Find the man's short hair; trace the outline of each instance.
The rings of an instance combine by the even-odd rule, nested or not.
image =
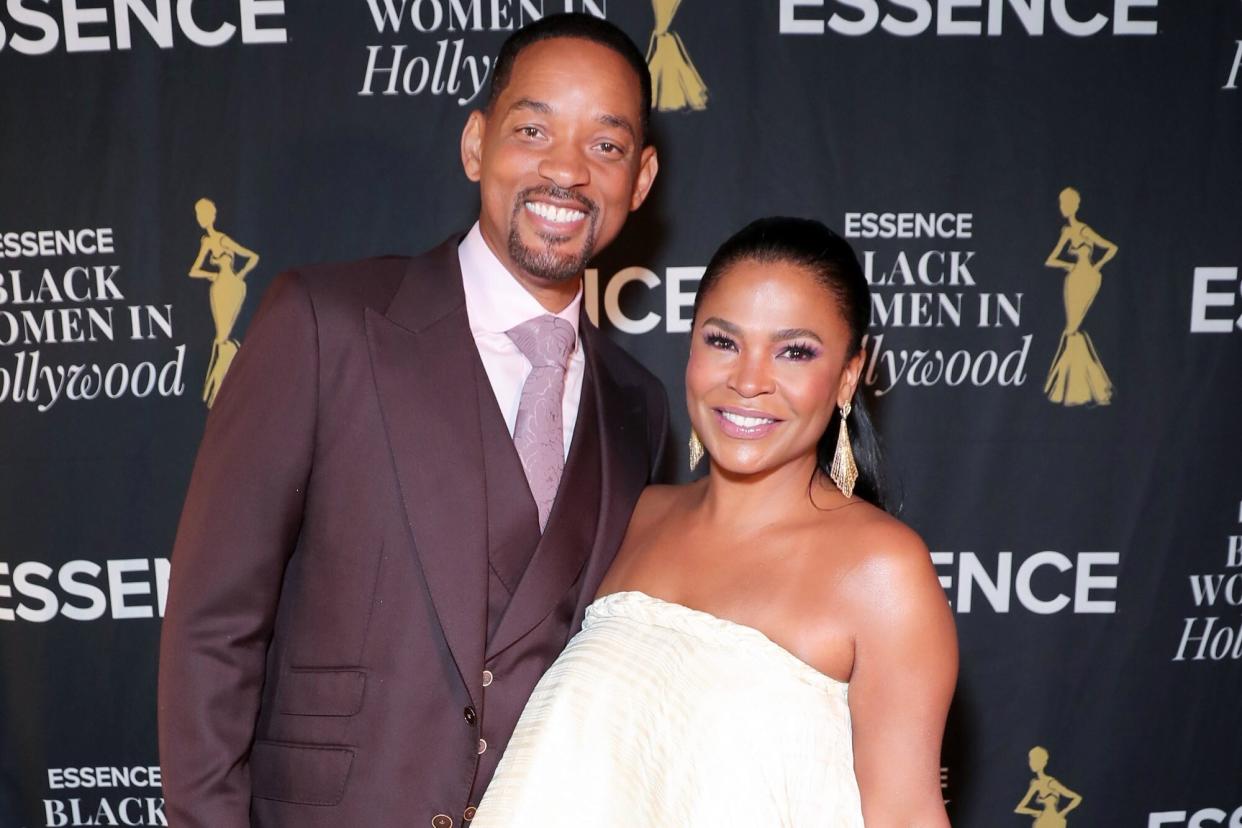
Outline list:
[[[558,38],[572,38],[585,40],[602,45],[620,55],[632,68],[639,82],[641,93],[641,141],[647,143],[652,97],[651,79],[645,59],[629,36],[612,22],[584,13],[560,13],[549,15],[517,31],[506,39],[500,50],[493,68],[485,111],[490,114],[496,101],[508,85],[516,59],[528,46],[541,41]]]

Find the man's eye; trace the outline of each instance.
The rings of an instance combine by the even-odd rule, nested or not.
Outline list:
[[[609,142],[604,142],[599,145],[601,150],[607,154],[620,154],[623,152],[622,148]]]
[[[519,132],[525,137],[531,138],[535,138],[540,135],[540,131],[538,128],[531,126],[524,126],[519,128]]]

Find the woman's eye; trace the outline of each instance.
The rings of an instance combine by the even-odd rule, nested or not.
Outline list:
[[[787,347],[781,352],[783,356],[795,361],[804,361],[812,359],[818,356],[818,351],[808,345],[794,344]]]
[[[727,337],[717,333],[709,333],[704,336],[704,341],[711,347],[724,350],[736,350],[736,346],[733,340]]]

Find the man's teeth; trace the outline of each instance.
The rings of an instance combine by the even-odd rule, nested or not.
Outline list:
[[[544,219],[558,223],[568,223],[578,221],[584,218],[586,214],[581,211],[569,208],[559,207],[539,202],[526,202],[524,207]]]
[[[721,416],[728,421],[743,428],[752,428],[762,425],[774,423],[776,419],[741,416],[727,411],[722,411]]]

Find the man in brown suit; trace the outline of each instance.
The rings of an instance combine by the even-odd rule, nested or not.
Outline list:
[[[246,826],[449,827],[467,825],[533,686],[576,630],[622,538],[633,504],[660,461],[669,413],[660,383],[588,322],[580,308],[584,264],[616,236],[629,212],[641,205],[658,170],[655,152],[646,142],[651,86],[641,54],[612,24],[577,15],[556,15],[514,34],[498,57],[486,111],[472,113],[462,135],[462,157],[467,176],[480,184],[481,212],[474,229],[420,256],[321,266],[281,274],[269,291],[210,413],[177,536],[160,657],[159,731],[167,814],[173,828]]]

